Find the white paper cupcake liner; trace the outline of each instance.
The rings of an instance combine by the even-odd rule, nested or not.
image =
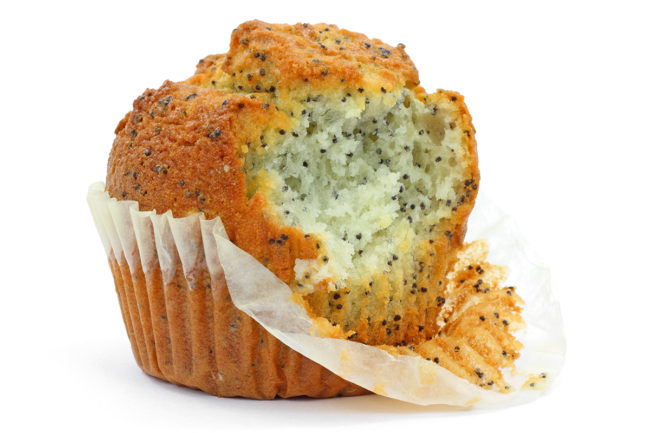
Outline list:
[[[214,290],[227,288],[232,301],[237,308],[251,317],[282,343],[351,383],[384,396],[421,405],[443,404],[458,406],[480,406],[521,403],[538,397],[543,391],[523,386],[531,376],[544,373],[548,385],[559,373],[564,360],[565,346],[560,308],[551,295],[548,269],[539,263],[511,219],[480,195],[468,224],[467,240],[490,239],[490,263],[507,266],[511,273],[506,284],[517,286],[517,293],[525,302],[522,315],[527,327],[517,335],[524,346],[516,363],[516,372],[503,372],[514,391],[506,394],[476,386],[416,354],[395,356],[380,348],[342,339],[329,338],[316,335],[317,328],[304,309],[293,301],[291,289],[255,259],[229,241],[220,219],[207,220],[200,214],[175,219],[169,211],[163,214],[139,211],[137,202],[117,200],[108,196],[102,183],[96,183],[89,188],[88,201],[109,261],[125,261],[132,272],[142,272],[145,278],[153,268],[159,268],[163,283],[173,281],[181,271],[187,282],[187,290],[191,291],[206,269]],[[147,329],[135,333],[136,326],[129,327],[128,321],[138,318],[123,312],[130,338],[138,343],[134,353],[138,359],[138,350],[155,351],[147,342]],[[202,350],[199,341],[192,340],[192,353]],[[138,363],[147,356],[143,352]]]

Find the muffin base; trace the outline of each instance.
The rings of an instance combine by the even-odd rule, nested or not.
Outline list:
[[[145,373],[175,384],[198,389],[217,396],[267,399],[303,396],[318,398],[367,394],[367,390],[342,379],[324,367],[286,346],[233,304],[218,258],[213,232],[217,220],[205,220],[201,213],[183,218],[173,218],[171,213],[140,212],[135,201],[119,201],[109,198],[101,182],[89,188],[88,202],[107,256],[114,280],[123,319],[136,361]]]
[[[217,396],[262,399],[284,398],[302,396],[321,398],[366,394],[370,392],[342,379],[320,365],[289,348],[270,334],[250,317],[240,311],[232,304],[225,281],[211,281],[208,269],[198,270],[200,282],[191,289],[179,266],[172,280],[163,283],[162,273],[159,266],[155,265],[145,273],[140,265],[132,271],[122,256],[121,265],[112,254],[109,260],[123,317],[136,362],[147,374],[175,384],[198,389]]]

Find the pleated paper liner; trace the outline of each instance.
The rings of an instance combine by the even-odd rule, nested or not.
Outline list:
[[[510,222],[493,207],[477,205],[469,226],[470,233],[487,236],[499,249],[498,263],[514,268],[519,288],[500,287],[502,269],[486,262],[486,244],[467,245],[464,265],[482,263],[486,271],[477,289],[460,278],[467,269],[456,269],[460,276],[447,289],[447,303],[438,319],[445,322],[444,333],[424,344],[408,347],[375,347],[332,337],[321,322],[312,320],[294,299],[290,289],[264,266],[229,241],[219,219],[206,220],[199,214],[184,218],[139,211],[136,202],[111,199],[100,182],[91,186],[87,198],[110,262],[126,328],[137,363],[147,373],[173,383],[198,388],[215,395],[267,398],[305,395],[315,397],[362,394],[369,391],[416,404],[481,405],[525,401],[541,394],[527,391],[544,389],[559,373],[564,357],[564,342],[559,308],[550,295],[547,271],[529,259],[528,249]],[[522,323],[518,294],[527,302]],[[524,344],[515,368],[509,368]],[[523,330],[512,332],[518,325]]]
[[[151,212],[140,212],[136,202],[111,199],[104,191],[103,183],[91,185],[88,201],[109,261],[126,329],[137,364],[148,374],[175,384],[200,389],[211,394],[222,396],[242,396],[261,399],[298,396],[323,397],[358,395],[367,391],[342,379],[325,368],[288,347],[270,334],[256,322],[233,305],[220,265],[212,232],[220,220],[207,221],[198,214],[184,218],[173,218],[171,212],[161,215]]]

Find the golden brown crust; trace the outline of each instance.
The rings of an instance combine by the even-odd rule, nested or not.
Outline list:
[[[520,315],[522,300],[515,292],[515,288],[511,286],[502,286],[506,274],[504,270],[487,262],[487,245],[481,240],[463,246],[458,253],[458,260],[452,267],[448,275],[449,280],[441,295],[445,301],[436,319],[441,325],[436,337],[418,345],[412,346],[410,349],[461,377],[480,386],[508,393],[509,387],[501,372],[502,368],[513,368],[522,346],[512,332],[523,328],[523,321]]]
[[[277,92],[281,95],[288,92],[296,92],[303,88],[322,90],[348,88],[378,92],[383,88],[388,91],[403,87],[413,88],[419,84],[418,72],[401,44],[396,47],[390,46],[377,39],[369,39],[364,35],[340,29],[336,26],[323,24],[297,24],[293,25],[279,24],[270,24],[255,20],[244,23],[232,32],[230,50],[220,64],[200,65],[194,78],[196,84],[207,86],[217,82],[235,92]],[[214,62],[214,57],[208,57],[206,63]]]
[[[351,90],[366,94],[410,88],[433,111],[444,105],[452,118],[450,127],[462,129],[468,164],[462,198],[453,205],[453,217],[436,228],[431,241],[421,245],[416,277],[408,277],[408,285],[393,303],[386,303],[387,295],[393,288],[387,278],[375,279],[367,297],[350,297],[348,288],[314,295],[310,302],[314,314],[327,317],[355,334],[351,338],[369,344],[417,344],[436,335],[439,330],[436,320],[442,306],[439,300],[445,277],[464,238],[467,220],[475,199],[479,180],[474,129],[462,96],[453,92],[439,91],[428,96],[418,84],[417,71],[401,46],[394,48],[374,39],[326,25],[270,25],[255,21],[242,24],[233,34],[228,54],[208,56],[199,63],[196,74],[184,83],[165,82],[158,90],[147,90],[133,103],[133,109],[118,125],[108,164],[107,191],[115,198],[138,201],[141,210],[171,211],[176,218],[203,211],[207,218],[221,217],[231,240],[266,266],[287,284],[294,280],[293,267],[296,259],[318,258],[317,240],[294,227],[283,227],[269,211],[265,197],[260,191],[249,198],[243,160],[246,152],[291,130],[292,121],[283,104],[283,95],[317,90],[324,93]],[[220,356],[230,357],[230,367],[220,369],[228,385],[220,391],[212,386],[208,375],[190,380],[176,371],[179,364],[195,362],[187,356],[197,353],[189,349],[170,361],[175,370],[164,371],[166,363],[148,364],[152,350],[145,345],[146,335],[168,332],[171,339],[182,339],[184,322],[177,319],[178,326],[156,323],[156,314],[150,327],[133,322],[129,329],[126,311],[129,304],[127,282],[115,279],[127,326],[138,362],[147,373],[213,393],[261,398],[298,395],[326,396],[346,393],[349,385],[279,343],[243,314],[246,335],[224,329],[228,344],[215,348]],[[293,373],[273,379],[273,384],[236,384],[239,345],[252,344],[247,350],[254,350],[262,334],[275,345],[263,362],[272,365],[278,352],[297,365]],[[237,311],[228,298],[219,302],[221,313],[232,316]],[[346,316],[353,305],[359,312],[352,322]],[[170,299],[172,308],[185,302],[179,292],[179,300]],[[116,263],[112,263],[114,276],[124,272]],[[152,279],[153,291],[163,284]],[[267,391],[259,391],[256,386],[271,386]],[[135,285],[133,292],[144,293]],[[323,381],[332,384],[324,388]]]
[[[263,129],[286,123],[285,116],[263,101],[180,83],[165,82],[160,89],[146,91],[134,101],[133,110],[121,121],[116,130],[116,137],[108,164],[107,189],[113,197],[137,200],[143,209],[155,209],[161,212],[171,209],[177,218],[201,210],[209,219],[221,214],[225,220],[231,220],[235,213],[243,210],[246,198],[246,179],[242,169],[241,146],[258,138]]]
[[[248,148],[246,144],[266,133],[269,139],[280,129],[287,126],[286,116],[267,103],[258,100],[180,83],[166,82],[160,89],[147,91],[134,102],[134,109],[118,125],[115,141],[109,158],[106,188],[111,196],[121,199],[138,201],[141,210],[155,210],[160,213],[170,210],[176,218],[203,211],[207,219],[220,216],[231,240],[273,271],[287,283],[293,278],[293,264],[297,258],[308,259],[316,257],[315,239],[306,236],[297,228],[280,226],[275,219],[266,213],[266,199],[261,192],[248,199],[242,155]],[[270,245],[269,239],[278,239]]]

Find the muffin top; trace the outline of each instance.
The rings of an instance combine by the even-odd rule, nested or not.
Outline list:
[[[419,84],[418,73],[401,45],[396,47],[329,25],[273,25],[254,20],[235,28],[227,54],[209,56],[199,62],[195,75],[180,83],[166,82],[158,89],[148,89],[134,101],[133,110],[119,123],[109,159],[106,189],[116,199],[138,201],[141,210],[170,211],[179,218],[201,211],[208,219],[220,217],[232,242],[250,254],[307,299],[315,315],[339,324],[361,341],[373,343],[409,342],[431,337],[438,331],[435,319],[441,307],[440,292],[444,287],[445,274],[464,238],[467,219],[475,199],[479,181],[474,130],[461,94],[441,90],[428,95]],[[387,332],[386,323],[397,318],[401,325]]]
[[[336,25],[314,24],[268,24],[257,20],[244,23],[233,31],[229,51],[226,55],[211,56],[200,62],[193,83],[205,86],[218,84],[236,93],[247,92],[252,93],[263,92],[278,93],[281,98],[286,98],[288,93],[317,90],[322,92],[335,91],[342,87],[361,92],[391,91],[401,87],[413,88],[419,84],[418,72],[401,44],[395,48],[377,39],[369,39],[365,35],[340,29]]]

